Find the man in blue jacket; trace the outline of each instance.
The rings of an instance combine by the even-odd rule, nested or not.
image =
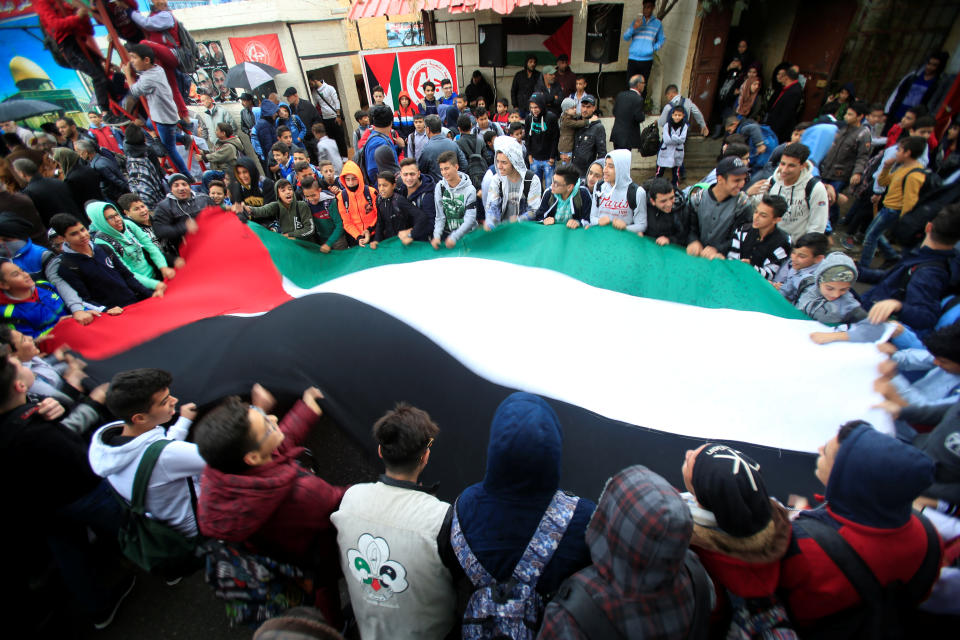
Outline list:
[[[630,42],[627,72],[628,78],[638,74],[642,75],[645,80],[649,80],[654,54],[663,46],[665,38],[661,21],[652,15],[655,5],[654,0],[644,0],[641,13],[623,35],[624,40]],[[642,90],[642,97],[646,99],[646,84]]]

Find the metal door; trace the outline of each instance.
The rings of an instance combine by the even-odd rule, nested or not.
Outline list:
[[[724,61],[724,54],[731,23],[732,15],[729,10],[713,10],[702,18],[692,72],[690,95],[702,112],[706,121],[710,120],[718,89],[718,84]]]

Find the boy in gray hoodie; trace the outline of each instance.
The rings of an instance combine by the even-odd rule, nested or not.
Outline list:
[[[534,220],[540,207],[542,196],[542,184],[538,176],[524,164],[522,145],[510,136],[499,136],[493,141],[495,159],[493,168],[496,174],[487,182],[484,226],[490,231],[503,221]]]
[[[309,206],[304,201],[296,200],[293,185],[285,179],[278,179],[274,185],[276,200],[261,207],[250,207],[241,203],[237,205],[235,211],[242,211],[255,220],[270,220],[275,221],[279,228],[279,232],[289,238],[312,241],[314,234],[314,228],[313,217]]]
[[[632,182],[630,171],[632,159],[630,149],[619,149],[606,154],[603,166],[603,180],[597,184],[592,195],[592,209],[589,224],[603,226],[611,223],[614,229],[632,231],[641,235],[647,228],[646,194],[644,189]]]
[[[477,193],[467,175],[459,170],[459,163],[456,152],[444,151],[436,158],[443,179],[435,186],[434,198],[436,209],[436,214],[433,237],[431,243],[434,249],[439,249],[442,239],[447,248],[453,249],[457,242],[476,227],[477,209]]]
[[[876,341],[884,334],[885,324],[871,324],[864,309],[850,291],[858,273],[853,260],[842,252],[832,252],[820,263],[813,275],[803,280],[798,288],[799,296],[795,306],[813,319],[825,324],[844,324],[848,326],[844,331],[814,332],[810,337],[815,343],[822,344],[837,341],[870,342]]]

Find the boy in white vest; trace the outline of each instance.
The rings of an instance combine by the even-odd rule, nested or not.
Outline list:
[[[440,430],[426,412],[401,402],[376,422],[372,431],[386,470],[377,483],[355,484],[344,494],[339,510],[330,517],[336,528],[340,559],[361,638],[422,639],[443,639],[454,625],[456,601],[452,578],[439,557],[437,538],[450,505],[434,497],[430,488],[422,486],[418,480],[429,460],[431,446]]]

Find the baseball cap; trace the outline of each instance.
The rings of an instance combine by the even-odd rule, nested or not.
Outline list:
[[[592,95],[588,94],[584,94],[580,99],[581,104],[582,103],[587,103],[595,105],[596,104],[596,100]]]
[[[542,74],[546,75],[549,74],[556,74],[556,67],[552,65],[545,65],[542,70]]]
[[[289,97],[298,93],[297,89],[291,86],[286,89],[283,94],[284,97]]]
[[[747,175],[750,171],[748,166],[740,157],[728,157],[721,160],[717,166],[716,174],[725,176],[732,175]]]

